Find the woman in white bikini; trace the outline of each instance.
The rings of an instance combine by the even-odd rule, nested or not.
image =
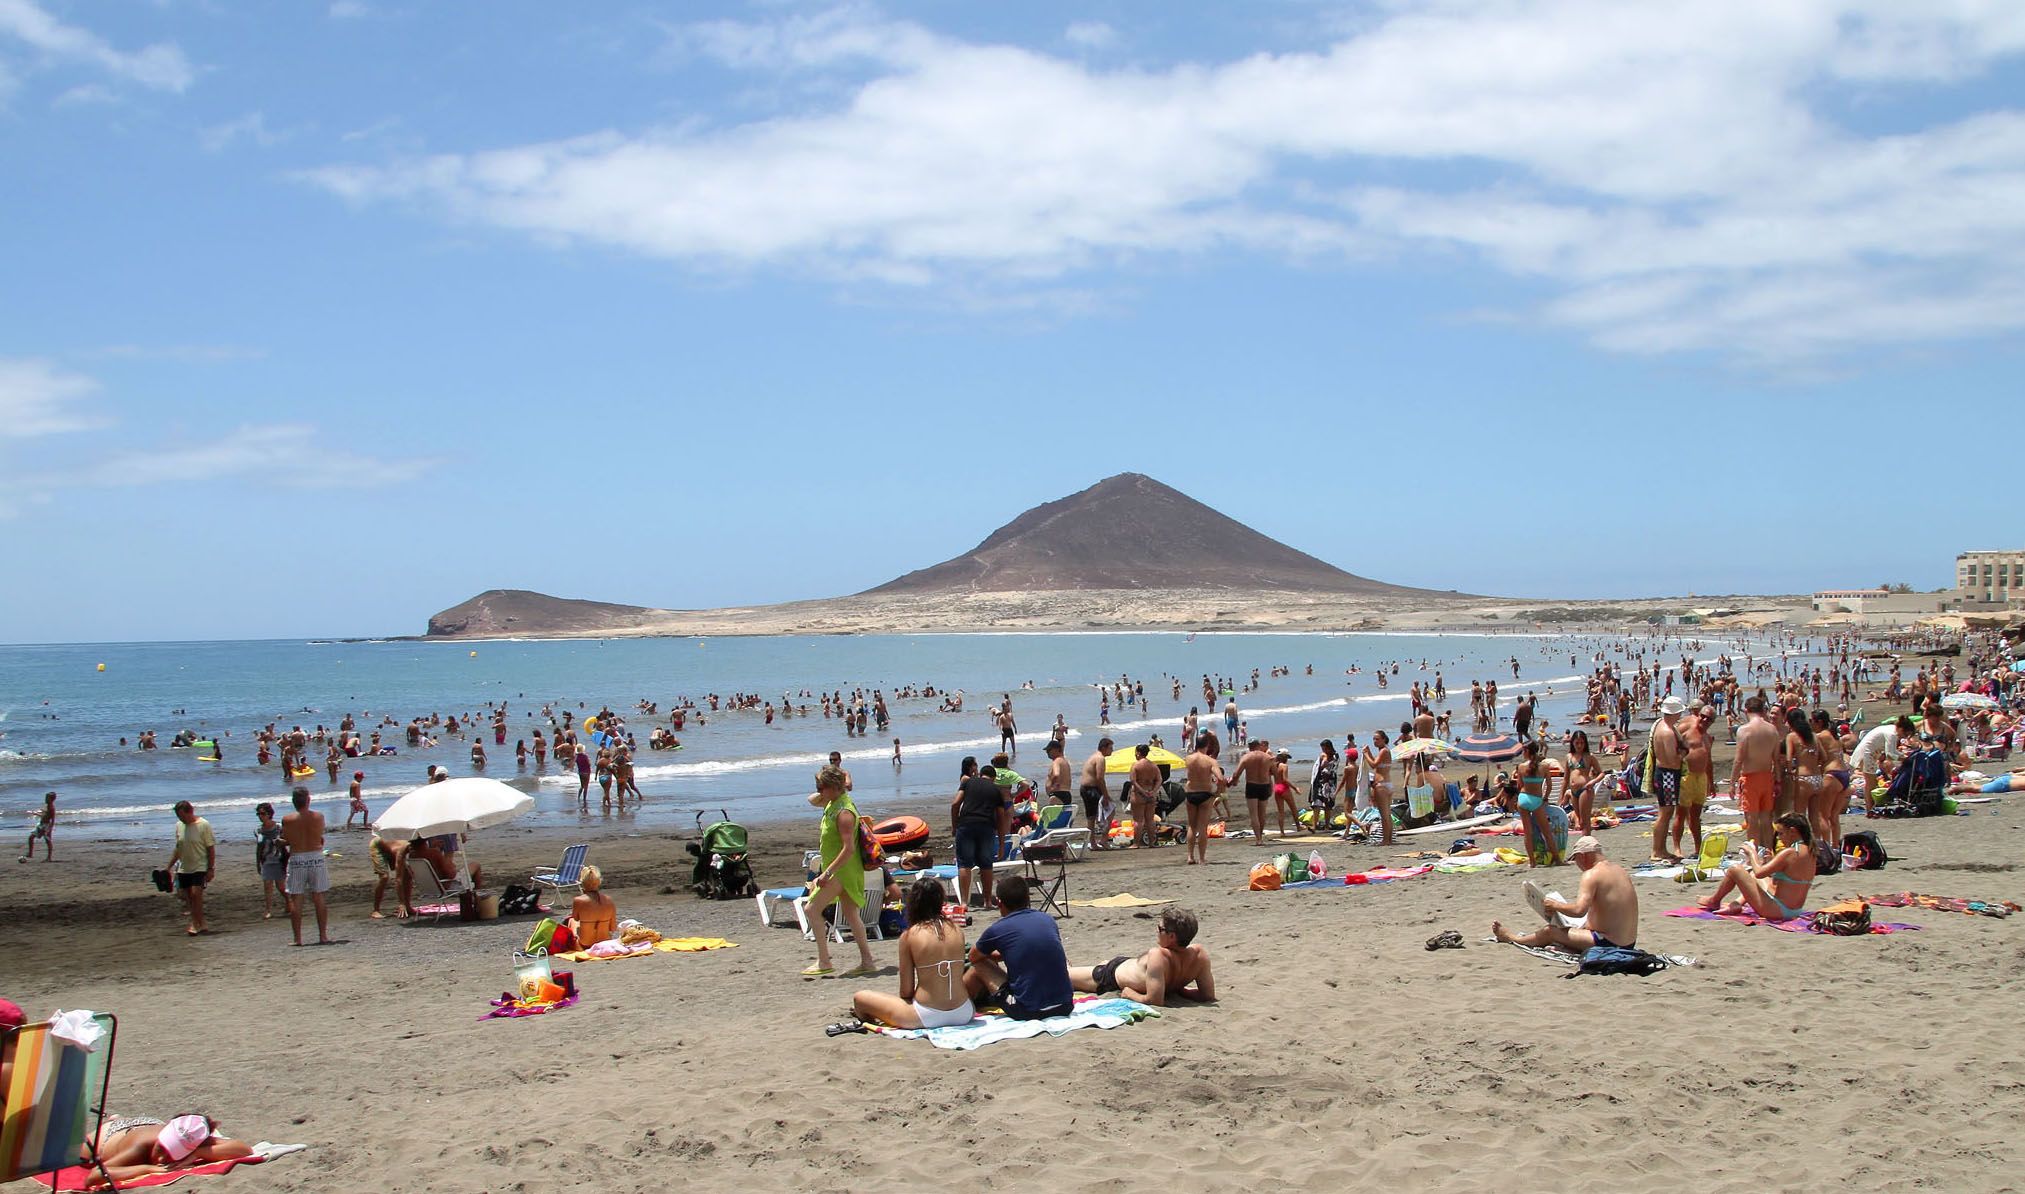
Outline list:
[[[898,942],[899,994],[895,995],[869,990],[860,990],[853,995],[854,1014],[861,1020],[903,1028],[932,1028],[968,1024],[976,1014],[964,984],[965,945],[963,931],[946,916],[947,893],[941,881],[931,875],[917,879],[908,890],[905,907],[908,926]]]
[[[114,1182],[125,1182],[223,1160],[244,1158],[253,1154],[252,1146],[216,1134],[217,1121],[203,1115],[183,1114],[165,1121],[143,1116],[107,1116],[96,1138],[98,1159]],[[93,1162],[88,1149],[79,1156],[85,1165]]]

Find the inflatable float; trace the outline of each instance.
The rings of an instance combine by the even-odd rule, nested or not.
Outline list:
[[[292,778],[306,778],[315,774],[315,769],[311,767],[292,768],[289,773]]]
[[[927,823],[920,818],[911,816],[900,816],[885,819],[873,824],[869,831],[872,838],[886,851],[918,845],[928,840],[930,833]]]

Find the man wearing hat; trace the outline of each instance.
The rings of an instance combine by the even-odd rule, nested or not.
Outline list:
[[[1649,782],[1645,785],[1655,801],[1656,809],[1652,840],[1652,859],[1657,862],[1678,863],[1680,857],[1667,853],[1666,845],[1669,827],[1681,801],[1681,786],[1686,752],[1684,740],[1678,728],[1678,718],[1686,710],[1681,698],[1669,695],[1660,704],[1660,718],[1652,727],[1648,747]]]
[[[1547,924],[1530,934],[1518,937],[1505,929],[1501,922],[1493,921],[1492,932],[1497,941],[1533,947],[1552,946],[1581,953],[1597,946],[1635,946],[1638,928],[1637,894],[1625,869],[1603,857],[1599,841],[1590,835],[1575,840],[1568,857],[1583,873],[1576,900],[1566,901],[1547,895],[1538,907]],[[1562,915],[1583,922],[1583,927],[1568,927],[1561,922]]]

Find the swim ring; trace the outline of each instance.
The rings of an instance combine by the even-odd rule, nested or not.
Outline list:
[[[884,819],[871,825],[870,836],[886,850],[909,847],[928,841],[930,830],[926,822],[920,818],[911,816],[901,816]]]

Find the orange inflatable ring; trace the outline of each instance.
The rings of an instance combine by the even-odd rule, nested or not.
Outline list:
[[[869,835],[885,850],[914,846],[927,841],[930,835],[929,825],[921,818],[910,816],[900,816],[886,819],[872,824]]]

